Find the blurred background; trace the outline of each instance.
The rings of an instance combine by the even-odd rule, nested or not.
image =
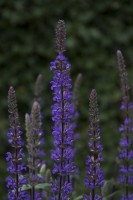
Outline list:
[[[87,143],[88,137],[89,120],[88,105],[88,97],[92,88],[96,88],[98,94],[100,115],[100,124],[102,132],[102,140],[104,148],[104,160],[103,167],[105,175],[105,179],[109,179],[115,175],[115,162],[118,151],[119,136],[118,129],[122,121],[119,108],[121,100],[121,94],[119,77],[116,58],[116,50],[120,49],[125,56],[130,83],[132,88],[133,58],[132,54],[133,50],[133,1],[129,0],[115,0],[109,1],[105,0],[101,1],[97,0],[69,0],[65,1],[57,0],[20,0],[10,1],[0,0],[0,187],[0,195],[2,200],[7,200],[6,196],[5,177],[7,176],[6,169],[5,153],[10,149],[8,144],[6,135],[9,127],[7,101],[7,95],[10,84],[15,87],[17,97],[22,129],[24,132],[24,121],[25,113],[30,112],[31,106],[34,96],[34,88],[35,80],[40,72],[43,76],[43,91],[42,95],[43,101],[43,112],[44,120],[43,127],[45,131],[45,143],[46,161],[47,167],[51,168],[53,164],[50,158],[50,149],[53,148],[53,138],[51,132],[51,115],[52,95],[50,89],[50,82],[52,79],[52,74],[49,69],[49,63],[54,60],[56,56],[55,45],[55,28],[56,24],[59,19],[64,19],[66,23],[67,37],[67,50],[66,55],[69,59],[72,65],[71,76],[74,82],[78,73],[82,73],[83,77],[82,83],[79,91],[80,93],[79,108],[80,116],[77,130],[80,134],[80,139],[76,143],[77,148],[76,163],[80,171],[80,175],[77,179],[81,186],[76,185],[76,190],[79,195],[85,191],[82,186],[85,173],[85,162],[88,151]]]

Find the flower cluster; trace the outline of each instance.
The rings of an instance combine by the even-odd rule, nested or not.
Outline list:
[[[24,176],[22,174],[26,169],[26,168],[22,162],[23,157],[24,159],[23,147],[22,149],[23,143],[21,139],[22,131],[21,133],[20,126],[18,112],[16,98],[15,91],[13,87],[11,87],[9,88],[8,97],[8,102],[10,126],[9,132],[7,136],[8,136],[8,141],[12,148],[12,152],[7,152],[7,156],[6,159],[8,162],[8,166],[7,170],[10,174],[10,176],[6,179],[8,191],[8,199],[11,200],[17,200],[26,199],[26,193],[24,192],[22,192],[22,187],[25,183],[26,185],[26,180]]]
[[[41,108],[42,102],[41,96],[42,90],[42,81],[43,79],[42,74],[39,74],[36,80],[34,91],[34,101],[37,101],[39,104]]]
[[[26,126],[27,142],[27,146],[29,158],[28,159],[29,176],[28,181],[31,186],[31,196],[33,200],[41,200],[41,193],[35,191],[35,186],[39,183],[41,183],[44,179],[44,177],[40,177],[39,178],[38,173],[41,167],[44,163],[44,161],[42,161],[43,155],[44,157],[44,152],[41,148],[41,147],[44,143],[42,136],[43,136],[43,132],[41,129],[41,120],[40,107],[38,103],[36,101],[33,103],[31,115],[30,117],[27,113],[26,116]]]
[[[52,150],[52,159],[53,159],[55,163],[54,164],[53,174],[57,174],[57,179],[53,182],[52,187],[53,196],[52,200],[67,200],[69,195],[72,191],[72,185],[71,176],[74,172],[75,174],[75,168],[76,170],[73,160],[73,153],[74,155],[73,148],[73,123],[72,125],[73,119],[74,107],[72,103],[71,104],[72,98],[72,94],[71,90],[72,86],[71,84],[71,80],[69,76],[70,69],[70,65],[67,59],[63,54],[64,48],[64,33],[65,35],[64,26],[64,22],[63,20],[59,20],[57,27],[57,52],[59,53],[54,62],[51,62],[51,66],[50,68],[53,72],[54,73],[53,77],[53,81],[51,81],[51,88],[53,91],[53,101],[55,102],[53,106],[52,107],[52,115],[53,115],[52,119],[54,123],[53,129],[52,133],[54,137],[54,142],[55,150]]]
[[[133,143],[131,137],[133,130],[132,122],[130,116],[130,111],[133,110],[133,104],[131,101],[130,103],[129,86],[127,80],[127,76],[126,67],[124,61],[123,55],[122,55],[121,51],[118,50],[117,53],[118,63],[120,74],[121,82],[121,86],[123,94],[123,100],[121,104],[121,110],[123,111],[125,119],[124,118],[124,123],[120,126],[119,130],[121,134],[120,145],[120,155],[119,153],[120,165],[121,163],[119,170],[119,181],[120,183],[125,185],[125,195],[124,193],[121,197],[121,200],[126,199],[131,200],[129,199],[133,199],[133,195],[131,193],[130,195],[129,185],[133,185],[133,166],[131,162],[131,161],[133,158],[133,152],[132,147]]]
[[[89,188],[91,191],[90,196],[84,195],[84,199],[87,200],[101,200],[102,198],[102,196],[97,193],[97,188],[101,188],[102,187],[104,183],[103,182],[104,177],[103,172],[101,167],[101,163],[103,160],[102,156],[102,152],[103,148],[100,141],[100,134],[99,121],[99,117],[97,101],[97,94],[95,89],[93,89],[90,95],[90,107],[89,111],[90,117],[90,124],[89,137],[90,139],[88,145],[90,150],[90,154],[87,158],[86,165],[87,165],[87,169],[85,181],[85,186]]]

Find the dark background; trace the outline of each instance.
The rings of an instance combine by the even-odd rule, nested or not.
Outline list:
[[[76,190],[78,194],[84,193],[84,188],[82,187],[85,170],[85,160],[88,153],[87,141],[88,139],[88,97],[92,88],[96,88],[98,94],[100,114],[100,122],[102,133],[102,139],[104,147],[104,162],[103,167],[105,174],[105,179],[110,179],[115,173],[114,167],[117,154],[117,149],[119,140],[118,131],[119,126],[122,121],[120,115],[119,109],[121,98],[120,84],[116,58],[116,49],[122,50],[125,57],[130,81],[132,88],[132,76],[133,70],[132,68],[133,58],[132,54],[133,50],[133,1],[129,0],[116,0],[112,1],[102,0],[103,1],[95,0],[69,0],[65,1],[57,0],[9,0],[11,1],[0,0],[0,196],[2,200],[5,200],[7,192],[5,188],[6,166],[5,155],[9,148],[6,135],[9,127],[7,107],[7,95],[9,86],[13,85],[16,91],[22,129],[24,132],[24,117],[26,112],[30,112],[31,105],[33,98],[34,85],[36,78],[39,73],[43,73],[43,108],[44,122],[43,126],[45,131],[45,147],[47,167],[51,167],[52,163],[49,157],[53,139],[51,133],[51,112],[50,107],[52,103],[52,95],[50,89],[50,82],[52,78],[52,74],[49,69],[49,62],[55,59],[56,53],[54,48],[55,44],[55,28],[56,24],[59,19],[64,19],[66,23],[67,35],[67,50],[66,54],[72,65],[71,76],[73,79],[73,84],[78,72],[82,73],[83,79],[80,90],[80,105],[79,103],[80,118],[78,124],[78,131],[80,134],[80,140],[76,143],[77,147],[76,162],[80,170],[80,175],[77,182],[82,184],[76,184]]]

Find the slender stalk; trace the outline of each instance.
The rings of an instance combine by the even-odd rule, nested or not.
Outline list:
[[[95,200],[95,189],[92,189],[92,200]],[[94,183],[95,185],[95,180]]]
[[[126,110],[125,108],[126,115],[126,119],[129,118],[129,113],[128,115],[129,111],[128,107],[129,103],[129,99],[127,97],[128,101],[126,99],[126,106],[125,104]],[[127,199],[128,197],[129,191],[129,187],[128,180],[129,178],[127,174],[126,179],[126,193],[125,191],[126,195]],[[126,158],[127,156],[126,163],[126,167],[127,171],[129,171],[129,167],[128,154],[129,152],[127,151],[129,151],[127,146],[126,151]],[[126,130],[126,134],[127,144],[129,143],[129,130],[127,126]]]
[[[35,200],[35,186],[32,186],[31,193],[31,200]]]
[[[17,143],[17,139],[15,142],[16,149],[15,147],[15,172],[16,186],[16,200],[18,199],[19,193],[18,188],[19,190],[19,183],[18,168],[18,158],[17,160],[18,156],[18,152]],[[18,135],[16,129],[14,128],[13,131],[16,138],[18,138]],[[15,121],[14,122],[14,127],[18,127],[17,126],[17,125]],[[15,119],[15,114],[14,117]]]
[[[35,161],[34,154],[33,152],[32,163],[32,175],[34,176],[36,174],[35,171]],[[31,200],[35,200],[35,187],[33,182],[31,190]],[[34,143],[35,145],[35,140]],[[33,151],[34,153],[34,150]]]
[[[96,151],[97,153],[96,148],[96,143],[94,139],[94,150],[93,154],[94,153],[93,157],[94,159],[94,163],[95,163],[97,158],[95,158],[99,156],[96,156]],[[92,200],[95,200],[95,185],[96,187],[95,181],[95,177],[93,181],[94,187],[94,189],[92,189]],[[96,174],[96,168],[94,164],[94,174]],[[94,138],[96,137],[95,132],[95,128],[94,131]],[[93,126],[96,127],[96,124]]]
[[[18,169],[18,163],[17,161],[15,165],[16,175],[16,200],[18,199],[19,191],[18,193],[19,183]],[[16,161],[18,156],[18,151],[16,147],[15,152],[16,159],[15,157]]]
[[[64,97],[63,96],[64,88],[65,87],[61,86],[61,96],[62,102],[61,100],[62,113],[62,117],[61,115],[62,122],[61,127],[62,125],[61,137],[61,141],[62,143],[61,146],[62,144],[61,153],[60,166],[62,171],[63,164],[63,160],[64,148],[63,143],[64,145]],[[58,200],[61,200],[61,190],[63,179],[62,175],[60,175],[59,187],[59,191]],[[62,73],[62,61],[61,63],[61,75]]]

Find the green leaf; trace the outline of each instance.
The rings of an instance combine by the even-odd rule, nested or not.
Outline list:
[[[49,182],[51,177],[51,170],[49,169],[47,169],[46,174],[46,180],[45,178],[46,182]]]
[[[101,190],[102,196],[105,196],[103,197],[110,195],[113,189],[114,183],[114,181],[112,180],[106,180],[104,183],[104,185]]]
[[[22,191],[23,191],[31,189],[31,187],[28,183],[28,185],[23,185],[22,187]]]
[[[83,199],[83,196],[81,195],[73,199],[75,200],[79,200]]]
[[[103,200],[116,200],[120,199],[121,192],[119,191],[117,191],[111,194],[106,197],[103,198]]]
[[[49,183],[40,183],[42,184],[38,184],[34,187],[37,189],[43,189],[51,186],[51,184]]]
[[[45,173],[46,169],[46,165],[44,163],[41,167],[40,171],[40,175],[43,176]]]

